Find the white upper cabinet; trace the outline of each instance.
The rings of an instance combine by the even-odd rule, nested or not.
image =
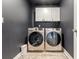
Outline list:
[[[49,8],[51,7],[43,8],[39,7],[41,8],[36,8],[35,11],[35,21],[60,21],[60,9],[61,8],[57,7]]]

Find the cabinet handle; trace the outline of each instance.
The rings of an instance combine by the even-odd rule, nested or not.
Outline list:
[[[77,29],[73,29],[72,31],[77,33]]]

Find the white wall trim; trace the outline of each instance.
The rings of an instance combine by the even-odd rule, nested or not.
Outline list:
[[[73,57],[65,50],[67,49],[62,48],[64,49],[64,53],[68,58],[69,59],[73,59]]]
[[[20,59],[22,56],[22,52],[21,52],[17,54],[13,59]]]

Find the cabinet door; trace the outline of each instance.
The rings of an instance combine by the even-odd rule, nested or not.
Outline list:
[[[44,9],[40,8],[36,8],[35,13],[35,20],[38,21],[43,21],[44,19],[43,11],[42,10]]]
[[[59,7],[55,7],[53,8],[52,9],[51,16],[53,21],[60,21],[60,8]]]
[[[36,21],[52,21],[51,14],[51,8],[36,8],[36,12],[35,15],[36,13],[35,17]]]
[[[43,11],[45,21],[52,21],[51,14],[51,8],[44,8]]]

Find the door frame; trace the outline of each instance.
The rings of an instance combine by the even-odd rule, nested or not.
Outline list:
[[[74,23],[73,28],[73,33],[74,35],[73,36],[74,40],[73,38],[74,48],[74,59],[77,59],[77,0],[73,0],[74,4],[74,12],[73,10],[74,14],[74,20],[72,21],[74,21],[73,25]]]

